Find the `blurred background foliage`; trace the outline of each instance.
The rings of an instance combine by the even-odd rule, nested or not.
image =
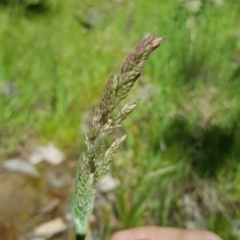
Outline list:
[[[118,70],[125,58],[137,43],[147,34],[157,32],[158,36],[168,35],[167,41],[150,57],[142,77],[132,92],[132,98],[142,98],[140,105],[128,120],[124,130],[129,135],[127,140],[113,163],[112,174],[122,182],[116,193],[116,209],[118,218],[123,228],[149,224],[195,228],[205,228],[215,232],[225,239],[240,239],[240,86],[240,2],[232,0],[183,0],[179,1],[157,0],[140,0],[136,1],[118,0],[67,0],[0,0],[0,159],[17,156],[19,146],[36,139],[42,143],[53,141],[63,150],[69,160],[76,160],[84,148],[84,130],[92,109],[99,101],[107,80],[114,70]]]

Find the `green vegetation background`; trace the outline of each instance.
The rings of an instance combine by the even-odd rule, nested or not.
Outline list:
[[[1,1],[0,10],[0,156],[3,160],[15,155],[17,146],[28,139],[37,138],[42,144],[52,140],[71,158],[77,158],[84,149],[83,134],[81,130],[84,126],[86,112],[99,102],[102,91],[109,77],[115,69],[119,69],[125,58],[142,38],[149,33],[157,32],[158,36],[168,35],[167,41],[149,58],[143,76],[132,92],[132,96],[144,98],[137,109],[129,118],[124,131],[128,132],[128,138],[120,153],[116,156],[112,171],[113,175],[121,180],[122,184],[117,191],[117,209],[121,223],[124,228],[154,223],[164,226],[186,227],[186,221],[215,232],[225,240],[240,239],[240,129],[239,125],[240,115],[240,1],[225,1],[195,0],[191,3],[182,1],[157,0],[119,1],[96,0],[40,1],[25,1],[25,5],[16,1]],[[185,199],[190,199],[196,206],[191,212],[201,212],[202,222],[195,216],[188,216]]]

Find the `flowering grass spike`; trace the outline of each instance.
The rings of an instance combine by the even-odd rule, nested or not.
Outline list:
[[[166,37],[156,38],[156,34],[152,34],[141,42],[128,57],[122,67],[119,76],[113,74],[110,78],[103,93],[102,100],[95,108],[95,112],[88,130],[85,137],[85,142],[87,149],[85,154],[82,154],[79,160],[76,174],[71,213],[75,223],[76,236],[85,236],[87,232],[89,218],[93,210],[96,186],[101,180],[109,169],[115,153],[119,148],[121,144],[125,139],[127,135],[117,138],[107,149],[106,138],[118,128],[122,126],[122,123],[138,104],[140,100],[135,100],[125,104],[117,114],[113,114],[114,109],[128,96],[130,90],[141,75],[147,59],[152,52],[161,45],[165,38]]]

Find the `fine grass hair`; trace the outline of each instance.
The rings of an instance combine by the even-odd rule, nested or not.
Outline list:
[[[119,75],[113,74],[110,78],[103,93],[101,102],[95,107],[95,111],[88,130],[85,136],[86,152],[82,154],[79,160],[76,173],[74,191],[71,209],[72,216],[75,224],[75,230],[77,238],[78,239],[84,238],[88,229],[89,218],[93,210],[96,186],[101,180],[110,168],[114,155],[119,148],[122,142],[127,138],[126,134],[118,138],[107,148],[106,138],[113,133],[116,129],[121,127],[123,122],[139,103],[139,99],[134,100],[124,105],[117,114],[113,114],[114,109],[128,96],[129,92],[137,80],[141,75],[147,59],[152,52],[159,47],[166,37],[156,38],[156,34],[153,34],[145,38],[141,42],[127,58],[122,67]]]

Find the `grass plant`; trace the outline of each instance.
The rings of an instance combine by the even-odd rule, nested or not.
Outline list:
[[[121,64],[121,60],[130,50],[135,42],[150,32],[170,35],[162,50],[153,53],[136,88],[132,89],[132,96],[143,97],[142,104],[136,108],[122,130],[128,132],[128,137],[124,143],[124,151],[119,151],[115,160],[112,164],[112,175],[123,180],[116,192],[116,210],[121,227],[125,228],[148,224],[156,224],[166,226],[186,227],[187,219],[183,197],[187,194],[198,207],[204,223],[202,227],[215,232],[225,240],[239,239],[239,231],[238,222],[240,218],[239,204],[240,176],[239,158],[240,134],[239,119],[240,113],[239,76],[239,41],[240,3],[236,1],[212,1],[197,0],[192,2],[200,2],[200,7],[194,12],[187,4],[191,1],[142,0],[136,1],[89,1],[51,1],[47,11],[37,14],[32,14],[21,6],[0,4],[0,110],[0,159],[6,159],[18,154],[18,147],[36,138],[43,143],[54,141],[66,154],[70,160],[78,157],[79,151],[85,152],[84,133],[77,129],[83,128],[84,114],[90,108],[98,103],[98,98],[103,90],[103,79],[107,79],[110,72]],[[88,21],[90,10],[95,10],[97,18],[96,24],[87,29],[82,22]],[[159,170],[172,166],[174,170],[158,175]],[[148,91],[140,92],[149,88],[154,90],[154,98]],[[154,173],[151,178],[143,178],[147,173]],[[195,228],[200,226],[195,218]]]

